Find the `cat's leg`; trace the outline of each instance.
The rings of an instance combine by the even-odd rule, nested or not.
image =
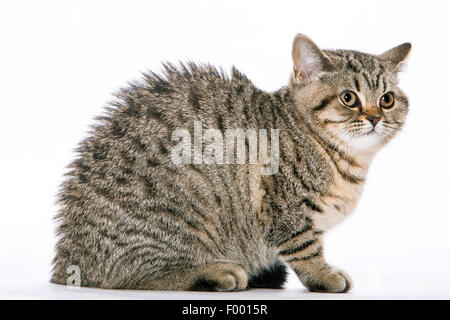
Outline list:
[[[321,292],[327,292],[340,293],[349,291],[351,288],[351,281],[349,277],[346,273],[331,266],[324,260],[322,247],[323,243],[320,235],[312,232],[305,235],[301,235],[287,241],[280,249],[280,254],[282,257],[296,273],[301,281],[310,291]]]
[[[140,278],[139,283],[133,286],[136,289],[148,289],[157,290],[180,291],[235,291],[247,289],[248,278],[244,269],[239,264],[224,262],[216,262],[199,266],[182,268],[171,270],[166,270],[155,277],[155,272],[150,272],[145,276]]]

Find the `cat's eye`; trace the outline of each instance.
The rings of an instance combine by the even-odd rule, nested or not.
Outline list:
[[[385,109],[389,109],[393,107],[394,103],[394,96],[392,92],[389,92],[380,97],[379,106]]]
[[[353,108],[358,106],[359,102],[357,95],[354,92],[350,91],[344,91],[344,92],[340,94],[340,99],[341,101],[346,107]]]

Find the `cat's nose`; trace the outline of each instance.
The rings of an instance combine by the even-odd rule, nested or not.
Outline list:
[[[380,120],[380,117],[378,116],[367,116],[366,118],[373,126],[374,128]]]

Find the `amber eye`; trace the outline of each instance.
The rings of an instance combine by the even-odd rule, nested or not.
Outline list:
[[[346,107],[353,108],[357,106],[359,102],[357,95],[354,92],[350,91],[344,91],[344,92],[340,94],[340,99],[341,101]]]
[[[385,109],[389,109],[393,107],[394,103],[394,97],[393,93],[389,92],[381,96],[379,104],[380,106],[381,107]]]

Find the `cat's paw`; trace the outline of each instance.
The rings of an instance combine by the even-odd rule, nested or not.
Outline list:
[[[306,285],[310,291],[317,292],[342,293],[348,292],[352,287],[352,283],[351,279],[345,272],[340,270],[332,269],[333,270],[322,275],[317,279],[306,284]]]
[[[248,278],[246,273],[242,267],[236,265],[228,264],[226,265],[217,265],[213,268],[202,273],[191,289],[195,291],[238,291],[246,289],[248,282]]]

